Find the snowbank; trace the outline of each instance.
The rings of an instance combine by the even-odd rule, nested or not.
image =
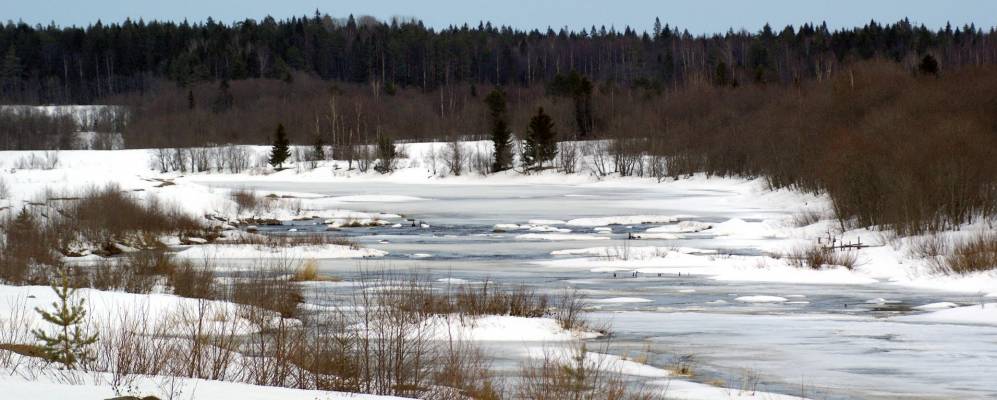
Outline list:
[[[531,233],[529,234],[522,234],[515,237],[518,240],[535,240],[558,241],[575,241],[598,240],[606,240],[610,239],[609,237],[580,234],[547,233]]]
[[[438,340],[456,339],[470,341],[504,341],[545,342],[568,341],[598,337],[599,333],[583,331],[571,331],[563,329],[557,320],[549,318],[530,318],[511,316],[498,316],[491,315],[485,316],[461,318],[457,316],[430,318],[423,323],[423,327],[430,332],[429,337]]]
[[[179,258],[199,260],[208,259],[272,259],[276,258],[296,260],[315,259],[356,258],[383,257],[389,253],[381,250],[366,248],[359,248],[343,245],[332,244],[316,245],[308,245],[289,247],[270,247],[262,245],[207,244],[206,244],[202,245],[192,246],[175,254]]]
[[[6,399],[58,400],[69,399],[103,399],[114,398],[124,394],[133,394],[139,397],[153,395],[164,399],[180,397],[184,399],[196,399],[284,400],[384,400],[403,399],[398,397],[297,389],[200,379],[145,376],[136,377],[133,386],[128,388],[114,388],[110,383],[96,384],[92,382],[111,382],[115,378],[110,374],[94,373],[77,375],[83,377],[84,384],[69,384],[59,377],[44,375],[33,380],[29,380],[0,368],[0,386]],[[127,393],[120,393],[122,389]]]
[[[596,227],[611,225],[635,225],[644,224],[667,223],[677,222],[679,217],[664,215],[632,215],[628,216],[616,216],[604,217],[582,218],[572,219],[566,222],[567,225],[573,226]]]
[[[903,321],[954,324],[989,325],[997,325],[997,303],[983,303],[985,304],[944,309],[923,314],[898,317],[894,319]]]
[[[137,294],[86,289],[79,289],[76,297],[85,301],[90,321],[99,327],[117,328],[128,320],[148,322],[150,331],[171,334],[182,334],[188,331],[190,326],[196,324],[197,311],[203,304],[213,317],[201,322],[206,332],[236,332],[242,334],[256,332],[261,328],[238,316],[237,304],[221,301],[210,301],[188,298],[165,294]],[[35,307],[48,310],[58,298],[50,286],[12,286],[0,285],[0,320],[7,318],[25,310],[33,317]],[[28,318],[26,329],[37,329],[48,330],[52,325],[38,318]]]

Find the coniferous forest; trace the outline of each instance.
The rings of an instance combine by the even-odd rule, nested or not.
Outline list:
[[[826,77],[853,61],[881,58],[912,66],[926,54],[932,54],[947,68],[995,63],[997,52],[993,30],[984,31],[974,26],[948,27],[935,31],[905,20],[887,24],[872,21],[862,27],[830,31],[825,24],[764,28],[760,32],[730,31],[720,34],[696,36],[656,20],[650,32],[623,27],[593,26],[582,30],[550,29],[519,30],[482,23],[435,30],[416,20],[379,21],[371,17],[336,18],[316,12],[315,16],[276,20],[270,17],[227,24],[210,20],[200,23],[129,20],[108,25],[98,21],[87,27],[34,26],[10,22],[0,27],[0,49],[3,53],[1,98],[6,102],[30,103],[87,104],[118,94],[149,92],[164,80],[183,87],[205,82],[261,78],[290,80],[298,72],[323,80],[369,84],[389,93],[403,87],[428,91],[461,83],[527,86],[549,82],[559,74],[575,71],[595,81],[666,91],[695,81],[722,81],[735,85],[750,82],[786,83]]]
[[[233,24],[143,21],[72,28],[8,23],[0,29],[0,49],[4,49],[2,99],[6,104],[109,104],[128,110],[96,116],[85,128],[64,117],[28,112],[0,113],[0,149],[71,149],[73,131],[121,132],[125,148],[166,148],[229,144],[269,144],[279,124],[293,145],[331,144],[337,159],[363,158],[355,146],[389,141],[490,139],[495,121],[486,98],[499,87],[508,103],[501,116],[516,140],[528,139],[531,120],[542,107],[556,130],[557,140],[611,139],[606,149],[619,161],[658,157],[668,165],[644,168],[624,161],[605,173],[662,177],[704,172],[724,176],[765,176],[773,187],[790,187],[833,196],[841,218],[856,218],[864,225],[884,225],[907,231],[943,229],[997,211],[997,137],[993,133],[997,123],[997,47],[995,30],[966,26],[933,30],[905,21],[830,31],[824,24],[696,36],[655,20],[651,32],[600,26],[582,30],[517,30],[485,23],[434,30],[415,20],[379,21],[370,17],[338,19],[317,13],[309,18],[247,20]]]

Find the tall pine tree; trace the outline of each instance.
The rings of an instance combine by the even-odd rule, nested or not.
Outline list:
[[[273,144],[269,160],[269,164],[278,169],[283,169],[283,164],[290,156],[289,142],[284,128],[282,124],[278,124],[276,132],[276,138]]]
[[[539,169],[543,168],[544,163],[553,160],[557,153],[556,133],[554,130],[554,124],[550,116],[546,114],[541,106],[536,115],[531,118],[524,143],[523,152],[523,162],[525,167]]]
[[[508,126],[507,117],[507,110],[505,93],[500,88],[496,88],[486,96],[485,101],[488,107],[491,121],[491,139],[494,145],[494,161],[492,167],[492,172],[497,172],[509,169],[512,163],[512,154],[511,131]]]

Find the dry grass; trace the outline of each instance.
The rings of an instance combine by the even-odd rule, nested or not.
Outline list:
[[[476,316],[481,315],[507,315],[527,317],[541,317],[547,315],[550,305],[550,299],[545,295],[541,295],[524,285],[512,287],[503,287],[487,280],[480,284],[467,284],[441,288],[441,290],[435,290],[432,283],[427,278],[417,275],[411,275],[406,281],[402,289],[407,295],[397,298],[399,302],[390,306],[423,316],[455,314]]]
[[[58,246],[65,253],[81,246],[94,248],[103,253],[114,254],[118,252],[115,244],[124,243],[132,247],[145,248],[161,247],[157,237],[164,235],[199,231],[203,230],[202,225],[177,207],[164,204],[154,197],[142,201],[121,190],[118,186],[110,185],[102,188],[91,188],[76,196],[59,196],[70,200],[57,202],[61,217],[52,222],[50,227],[59,238]]]
[[[25,208],[16,216],[0,223],[0,229],[3,233],[3,240],[0,246],[0,280],[10,283],[19,284],[45,284],[47,280],[47,271],[60,264],[59,258],[54,250],[54,238],[51,229],[47,229],[47,225],[43,216],[36,213],[31,209]]]
[[[909,239],[909,254],[914,257],[928,259],[935,259],[940,256],[946,255],[951,251],[951,247],[948,241],[943,237],[939,235],[927,235]]]
[[[301,246],[336,245],[345,246],[355,250],[361,248],[358,244],[346,238],[334,236],[329,234],[242,234],[230,239],[226,239],[225,242],[233,244],[254,245],[266,246],[272,248],[279,248]]]
[[[192,262],[188,261],[183,261],[174,266],[167,277],[168,285],[173,288],[173,294],[183,297],[206,299],[215,299],[220,295],[218,286],[215,283],[215,276],[214,269],[208,264],[196,265]]]
[[[30,357],[44,359],[48,358],[43,347],[35,344],[0,343],[0,350],[4,350],[25,356]]]
[[[997,233],[988,232],[975,235],[970,238],[954,243],[951,253],[946,255],[940,265],[943,272],[948,273],[965,274],[988,271],[997,269]]]
[[[304,260],[296,269],[293,276],[291,277],[291,281],[296,282],[318,281],[325,282],[337,282],[343,280],[339,276],[323,275],[318,272],[318,263],[315,259]]]
[[[236,204],[237,208],[236,214],[241,215],[245,212],[254,212],[259,209],[261,205],[265,200],[259,197],[254,191],[246,189],[238,189],[232,191],[230,195],[232,199]]]
[[[261,261],[250,270],[238,273],[232,286],[230,300],[237,303],[249,305],[276,312],[286,318],[292,318],[296,316],[298,306],[304,299],[299,286],[294,283],[292,278],[295,274],[294,264],[277,261]]]
[[[839,266],[844,267],[850,270],[854,269],[858,261],[858,256],[856,251],[836,249],[817,244],[797,249],[792,251],[786,256],[789,260],[790,264],[798,268],[806,268],[816,270],[824,269],[829,266]]]
[[[649,400],[661,398],[653,392],[633,386],[625,381],[621,372],[613,369],[598,358],[587,357],[586,345],[580,345],[571,350],[570,356],[566,359],[547,352],[542,358],[525,362],[521,368],[522,381],[517,388],[517,398],[537,400]]]
[[[817,210],[811,209],[805,209],[801,210],[793,215],[792,220],[794,226],[801,227],[805,227],[817,223],[823,219],[823,213]]]

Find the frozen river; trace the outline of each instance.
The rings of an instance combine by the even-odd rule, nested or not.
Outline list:
[[[399,214],[405,218],[402,227],[351,228],[329,234],[348,236],[365,246],[390,252],[388,256],[377,260],[323,260],[320,268],[349,280],[360,268],[419,269],[439,277],[529,284],[544,292],[571,286],[582,290],[593,303],[590,319],[610,324],[613,338],[594,340],[616,354],[650,353],[648,363],[665,368],[678,357],[691,354],[698,382],[721,381],[733,386],[758,382],[758,389],[813,398],[844,399],[887,398],[947,399],[954,398],[997,398],[997,326],[948,324],[907,321],[895,317],[914,313],[911,307],[944,301],[967,305],[981,301],[975,295],[911,289],[883,282],[857,285],[754,282],[712,279],[709,275],[643,273],[635,277],[628,271],[601,270],[582,265],[544,265],[537,262],[559,259],[552,251],[603,246],[679,246],[745,256],[761,255],[766,241],[692,235],[680,240],[627,240],[628,236],[662,224],[613,225],[611,233],[593,226],[569,226],[570,234],[606,237],[594,240],[520,240],[515,237],[525,232],[494,232],[495,224],[523,224],[536,219],[552,220],[633,215],[679,215],[684,220],[715,223],[737,218],[752,221],[785,217],[797,210],[748,199],[741,192],[715,187],[666,183],[640,186],[600,184],[572,185],[528,185],[416,184],[363,182],[323,184],[239,182],[211,186],[338,196],[366,196],[343,202],[341,208]],[[734,300],[744,296],[776,296],[787,300],[780,303],[750,303]],[[324,231],[326,226],[304,221],[294,223],[299,231]],[[638,298],[641,302],[602,301],[619,297]]]

